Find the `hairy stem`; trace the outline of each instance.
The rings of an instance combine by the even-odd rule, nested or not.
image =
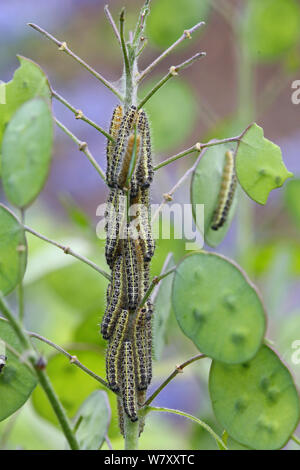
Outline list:
[[[115,142],[112,136],[108,133],[101,127],[93,121],[86,116],[85,116],[81,110],[77,109],[72,105],[64,98],[59,94],[56,91],[52,90],[52,96],[57,100],[67,107],[70,111],[74,113],[76,119],[79,119],[87,123],[93,127],[101,133],[108,139],[113,142]]]
[[[167,73],[141,101],[138,106],[138,109],[141,109],[152,96],[171,78],[177,76],[179,71],[189,66],[198,59],[203,57],[206,56],[206,52],[201,52],[194,55],[194,56],[180,64],[176,66],[171,66],[168,73]]]
[[[90,66],[82,59],[70,50],[67,45],[66,42],[62,42],[57,39],[52,35],[42,28],[37,25],[32,23],[28,23],[28,25],[43,35],[58,46],[60,51],[64,52],[71,57],[88,71],[96,78],[101,82],[109,89],[123,102],[123,97],[115,87],[99,73]]]
[[[175,266],[167,272],[153,278],[150,285],[141,302],[139,306],[139,309],[142,308],[150,296],[152,292],[156,285],[158,285],[160,281],[169,275],[175,272],[176,270],[176,266]]]
[[[190,39],[192,34],[198,29],[206,23],[202,22],[201,22],[197,24],[192,28],[184,31],[184,32],[180,38],[175,42],[158,57],[142,72],[140,74],[138,79],[138,83],[139,83],[165,58],[182,42],[186,39]]]
[[[111,14],[109,10],[109,9],[108,5],[105,5],[104,10],[106,16],[108,20],[112,27],[114,33],[120,45],[121,45],[121,41],[119,31]]]
[[[132,422],[125,414],[124,418],[125,422],[125,450],[136,450],[138,449],[139,429],[139,425],[138,421],[134,422]]]
[[[90,162],[99,174],[103,180],[105,183],[106,181],[106,177],[104,172],[91,153],[86,142],[83,142],[78,139],[66,126],[62,124],[59,120],[55,119],[55,121],[58,127],[72,139],[77,145],[79,150],[83,152],[86,156]]]
[[[175,370],[171,373],[167,379],[158,387],[146,401],[143,406],[147,406],[151,404],[152,402],[165,387],[180,373],[182,373],[184,368],[193,363],[197,361],[207,357],[203,354],[198,354],[181,364],[176,366]]]
[[[69,247],[63,245],[55,241],[54,241],[25,225],[24,227],[25,231],[26,231],[46,242],[53,245],[60,249],[66,254],[70,255],[79,260],[83,262],[101,274],[107,279],[110,281],[111,278],[110,275],[103,270],[97,265],[85,257],[75,252]]]

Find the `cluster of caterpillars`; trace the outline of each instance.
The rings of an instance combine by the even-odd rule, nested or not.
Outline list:
[[[213,219],[211,227],[215,231],[223,227],[227,219],[228,214],[232,205],[233,200],[237,184],[237,178],[235,173],[234,162],[234,156],[232,151],[227,151],[225,155],[225,162],[223,170],[221,185],[219,193],[218,201],[218,205],[214,213]]]
[[[117,106],[113,113],[110,129],[110,133],[115,142],[107,141],[107,168],[106,179],[110,190],[107,202],[106,216],[106,243],[105,252],[106,260],[111,270],[111,280],[107,292],[107,304],[101,326],[101,332],[104,339],[108,340],[106,359],[107,380],[112,390],[119,393],[118,404],[121,431],[124,435],[124,412],[133,421],[138,421],[138,408],[152,379],[152,339],[151,322],[153,309],[150,301],[142,302],[149,287],[149,275],[150,263],[155,247],[152,236],[150,216],[150,187],[153,177],[152,155],[150,131],[147,115],[143,110],[138,111],[134,105],[124,112],[122,106]]]

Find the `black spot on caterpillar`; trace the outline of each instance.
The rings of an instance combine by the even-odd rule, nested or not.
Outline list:
[[[122,119],[123,115],[123,111],[122,106],[119,105],[114,109],[110,126],[109,134],[115,139],[117,139],[118,134]],[[108,140],[107,145],[107,162],[106,179],[108,186],[113,187],[114,185],[112,179],[113,156],[113,153],[115,145],[112,141]]]
[[[227,151],[225,155],[225,163],[223,171],[221,186],[219,194],[218,206],[214,214],[212,223],[211,227],[213,230],[217,230],[223,226],[226,221],[233,199],[237,183],[237,180],[234,168],[234,157],[232,151]]]
[[[107,379],[111,389],[114,391],[119,391],[121,383],[121,368],[120,364],[121,360],[122,346],[127,329],[129,315],[127,310],[122,310],[116,323],[114,331],[108,346],[106,357],[106,367]]]
[[[137,398],[136,394],[135,373],[134,361],[133,354],[132,345],[130,341],[125,341],[124,346],[123,371],[122,395],[123,399],[123,404],[125,412],[132,422],[138,421],[137,408]]]
[[[153,178],[154,170],[153,172],[152,155],[151,138],[149,124],[147,116],[143,109],[139,112],[138,127],[138,131],[142,139],[140,157],[137,165],[136,172],[136,176],[138,184],[141,188],[148,188],[152,182]]]
[[[125,218],[126,206],[126,198],[121,190],[117,188],[111,189],[107,203],[105,216],[106,218],[106,228],[107,234],[106,238],[105,255],[107,263],[111,269],[116,257],[120,251],[120,233],[122,229]]]
[[[139,134],[135,135],[134,133],[128,137],[126,149],[122,162],[119,168],[119,171],[117,175],[117,181],[118,187],[122,189],[125,185],[134,149],[135,146],[135,149],[136,155],[139,155],[141,138]]]
[[[118,176],[120,172],[123,160],[126,150],[128,142],[129,137],[135,124],[137,113],[135,106],[131,106],[124,116],[121,123],[116,143],[114,149],[113,153],[112,168],[112,175],[111,179],[114,186],[116,186],[118,182]]]
[[[112,281],[108,288],[109,292],[109,298],[103,319],[101,325],[101,332],[104,339],[109,339],[113,332],[115,324],[118,318],[122,308],[124,299],[124,285],[123,262],[123,257],[119,256],[116,261],[113,267],[112,274]]]
[[[140,291],[141,284],[140,271],[138,261],[136,246],[136,241],[133,236],[133,233],[129,225],[127,228],[127,237],[123,241],[124,269],[126,280],[127,306],[129,310],[135,310],[138,306],[140,299],[141,292]]]
[[[0,355],[0,373],[1,373],[6,364],[7,357],[4,355]]]
[[[143,306],[138,312],[135,320],[134,331],[134,350],[137,369],[136,371],[137,379],[137,386],[138,390],[146,390],[148,385],[148,352],[147,343],[146,320],[147,308]]]

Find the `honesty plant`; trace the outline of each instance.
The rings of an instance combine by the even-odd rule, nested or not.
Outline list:
[[[138,92],[140,84],[164,58],[201,26],[203,22],[183,32],[182,36],[143,71],[139,71],[138,60],[146,45],[145,30],[150,0],[146,0],[138,19],[135,31],[125,36],[125,9],[121,11],[119,29],[106,6],[105,12],[123,52],[123,74],[118,86],[112,84],[71,51],[66,42],[61,42],[37,25],[29,25],[57,45],[60,50],[74,59],[117,96],[119,103],[113,112],[109,132],[103,129],[52,89],[43,71],[31,60],[19,56],[20,65],[11,81],[5,84],[6,103],[0,106],[1,175],[4,192],[10,204],[20,210],[20,220],[4,205],[0,205],[0,306],[3,316],[0,323],[0,420],[9,417],[25,403],[38,382],[44,390],[55,413],[71,449],[99,449],[107,436],[110,419],[109,405],[105,391],[95,392],[81,405],[73,426],[53,388],[47,374],[47,365],[34,348],[32,338],[45,342],[69,358],[70,362],[97,380],[100,386],[116,393],[120,430],[124,437],[126,449],[136,449],[148,412],[159,411],[179,414],[196,422],[210,433],[220,449],[227,449],[226,435],[251,449],[279,449],[292,437],[299,420],[299,396],[289,372],[265,339],[266,313],[259,293],[243,271],[232,261],[212,252],[194,251],[175,265],[172,253],[167,257],[162,273],[150,280],[150,264],[155,252],[151,226],[159,211],[151,219],[150,204],[150,187],[157,171],[181,158],[196,154],[193,165],[170,191],[165,194],[159,209],[172,200],[175,191],[191,176],[191,201],[194,213],[198,204],[204,204],[204,227],[199,227],[207,244],[215,248],[226,235],[243,191],[257,203],[265,204],[270,191],[281,186],[291,176],[283,162],[280,148],[265,138],[262,129],[253,122],[238,136],[194,145],[157,164],[152,150],[150,126],[144,106],[159,89],[183,70],[206,55],[201,52],[168,70],[165,76],[142,98]],[[59,346],[36,333],[26,331],[23,326],[23,277],[26,270],[28,233],[40,238],[85,263],[108,280],[106,309],[102,317],[101,332],[108,345],[106,355],[107,382]],[[70,248],[54,241],[25,225],[26,211],[40,193],[48,175],[53,143],[53,122],[63,130],[86,156],[108,187],[105,256],[110,273]],[[204,421],[178,410],[152,407],[152,402],[164,387],[189,364],[204,358],[212,359],[209,381],[209,392],[216,417],[224,429],[224,434],[221,438]],[[148,397],[147,390],[152,378],[152,324],[166,321],[172,303],[180,329],[195,345],[201,353],[182,364]],[[81,141],[52,115],[51,99],[59,100],[79,119],[94,127],[107,138],[107,159],[106,174],[91,153],[86,142]],[[4,297],[15,289],[19,292],[19,319],[14,314]],[[161,334],[155,327],[154,334]]]

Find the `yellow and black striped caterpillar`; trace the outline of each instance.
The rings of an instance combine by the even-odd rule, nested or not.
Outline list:
[[[227,219],[228,214],[231,207],[237,183],[237,178],[235,173],[234,164],[234,157],[232,151],[227,151],[225,155],[225,163],[223,171],[222,180],[219,195],[218,206],[215,210],[211,226],[212,230],[217,230],[222,227],[225,223]]]
[[[106,355],[107,380],[111,389],[116,392],[120,392],[118,399],[119,425],[124,435],[124,418],[126,414],[132,422],[137,420],[139,404],[145,401],[145,394],[152,378],[152,340],[151,321],[153,308],[149,299],[144,305],[141,303],[150,285],[149,276],[151,259],[154,253],[155,245],[152,235],[150,219],[150,202],[149,187],[153,178],[152,158],[150,132],[147,116],[143,111],[137,112],[136,107],[132,106],[124,113],[121,105],[114,110],[111,127],[111,133],[116,143],[109,141],[107,147],[107,182],[110,188],[105,216],[106,222],[105,228],[107,233],[105,252],[106,259],[111,271],[111,281],[107,289],[107,304],[101,325],[101,333],[109,342]],[[135,203],[139,207],[135,223],[130,210]],[[142,419],[139,424],[139,429],[142,433],[144,423]]]

